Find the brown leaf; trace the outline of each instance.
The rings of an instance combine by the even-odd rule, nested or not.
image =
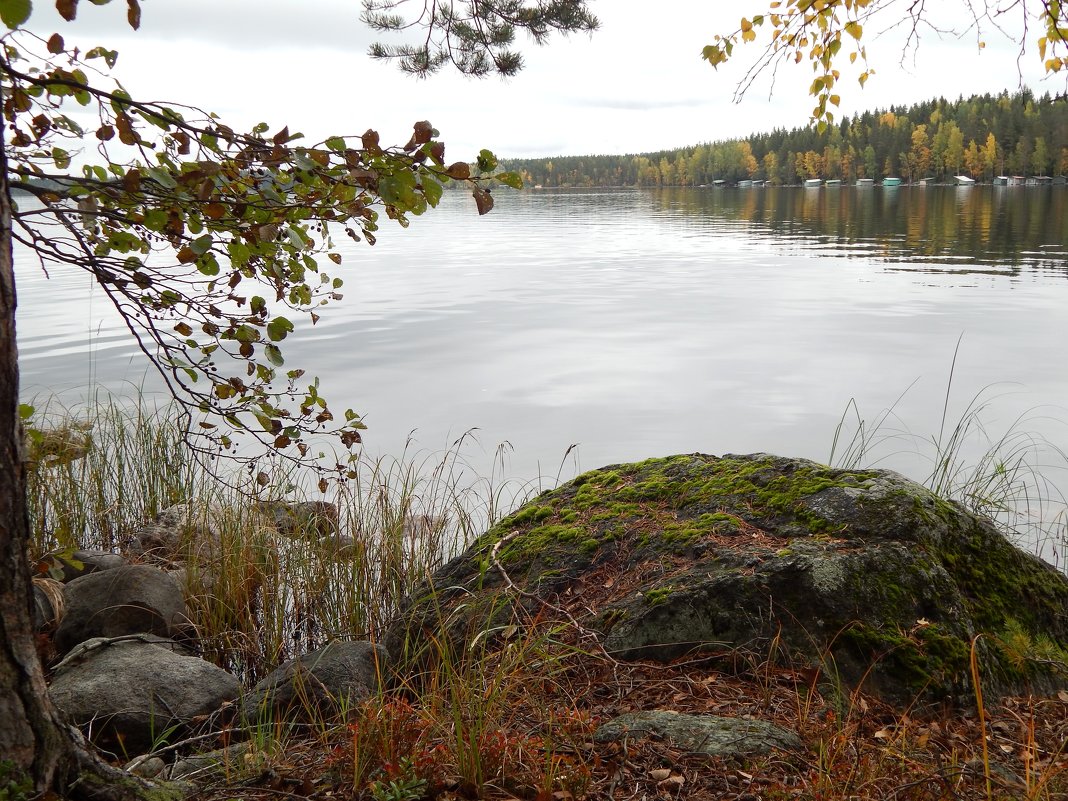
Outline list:
[[[493,199],[488,190],[477,188],[472,193],[475,200],[479,215],[486,215],[493,207],[494,203]]]
[[[275,145],[284,145],[289,139],[290,133],[287,125],[273,136],[272,141]]]
[[[448,167],[446,172],[449,177],[459,180],[465,180],[470,177],[470,165],[465,162],[456,162]]]
[[[131,145],[138,143],[139,137],[133,127],[130,119],[125,113],[116,115],[115,121],[118,128],[120,141],[124,144]]]
[[[226,209],[224,205],[220,203],[209,203],[203,207],[203,214],[210,219],[215,220],[221,219],[226,214]]]
[[[651,770],[649,774],[651,779],[659,783],[667,779],[671,776],[671,770],[664,768]]]
[[[67,21],[72,21],[76,18],[78,0],[57,0],[56,4],[56,8],[60,15]]]
[[[368,129],[361,137],[363,147],[367,150],[373,153],[382,152],[379,144],[380,138],[378,133],[372,129]]]
[[[108,141],[115,136],[115,129],[110,125],[104,124],[96,132],[96,137],[102,141]]]
[[[278,234],[278,224],[266,224],[255,229],[256,235],[260,242],[264,242],[265,243],[274,241]]]
[[[424,120],[414,124],[414,136],[419,144],[425,144],[431,140],[433,133],[433,127],[429,121]]]
[[[178,251],[177,256],[179,263],[185,264],[194,262],[197,258],[197,254],[189,246],[185,246]]]
[[[136,30],[140,28],[141,14],[139,0],[127,0],[128,4],[128,11],[127,16],[129,25]]]
[[[131,169],[122,177],[122,183],[124,191],[131,193],[139,192],[141,180],[141,173],[136,169]]]
[[[658,788],[669,793],[679,793],[685,783],[685,779],[680,773],[673,773],[667,778],[657,783]]]
[[[59,33],[55,33],[48,39],[47,46],[49,53],[56,54],[60,53],[65,49],[63,37]]]

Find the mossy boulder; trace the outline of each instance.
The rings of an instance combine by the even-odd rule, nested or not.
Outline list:
[[[974,647],[986,695],[1049,692],[1068,685],[1068,577],[1012,544],[990,523],[891,471],[833,469],[813,462],[764,454],[713,456],[693,453],[594,470],[534,499],[488,531],[409,599],[386,635],[386,645],[399,665],[417,658],[429,642],[491,642],[494,633],[521,622],[571,618],[597,634],[604,649],[618,659],[668,661],[702,655],[744,668],[770,656],[820,670],[844,689],[862,687],[891,701],[972,700],[971,654]]]

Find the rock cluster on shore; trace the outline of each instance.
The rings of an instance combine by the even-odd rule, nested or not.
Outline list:
[[[695,453],[594,470],[531,500],[485,533],[406,600],[381,645],[335,642],[283,664],[252,687],[197,656],[197,641],[174,562],[189,509],[171,509],[130,538],[133,546],[126,555],[79,553],[52,558],[59,585],[39,588],[38,621],[57,653],[50,693],[62,711],[104,746],[133,756],[195,730],[235,721],[299,715],[310,707],[357,704],[379,690],[384,677],[403,678],[426,662],[429,643],[449,640],[462,652],[474,641],[491,648],[522,627],[559,624],[588,639],[610,660],[668,663],[695,658],[719,665],[750,665],[738,655],[758,653],[796,665],[847,691],[860,689],[901,707],[929,702],[965,706],[974,701],[973,658],[988,698],[1026,693],[1049,694],[1068,686],[1068,577],[1013,545],[991,524],[889,470],[836,470],[812,462],[763,454],[717,457]],[[674,716],[647,709],[604,722],[596,736],[603,740],[642,732],[682,742],[735,743],[750,750],[799,748],[795,734],[762,722]],[[322,504],[272,510],[279,531],[337,535],[337,511]],[[210,554],[211,531],[196,532]]]

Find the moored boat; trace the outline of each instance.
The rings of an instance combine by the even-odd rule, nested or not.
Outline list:
[[[976,183],[975,179],[974,179],[969,176],[961,175],[956,175],[955,178],[957,184],[961,186],[970,186]]]
[[[809,179],[805,179],[803,185],[807,188],[813,188],[818,187],[822,185],[822,180],[818,178],[811,178]]]
[[[902,185],[902,179],[898,177],[885,177],[882,182],[882,186],[887,187],[896,187]]]

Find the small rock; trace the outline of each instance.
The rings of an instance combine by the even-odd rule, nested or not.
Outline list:
[[[63,595],[66,610],[53,638],[57,651],[62,655],[79,643],[95,637],[115,637],[143,632],[168,637],[176,635],[188,623],[188,613],[181,586],[172,576],[155,567],[144,565],[128,565],[83,576],[66,584]]]
[[[628,736],[642,737],[652,735],[665,739],[674,746],[692,753],[714,756],[755,756],[775,750],[803,751],[803,744],[795,733],[771,723],[755,719],[683,714],[671,711],[644,711],[622,715],[601,725],[594,734],[595,742],[608,742]]]
[[[260,508],[272,519],[278,532],[288,537],[304,537],[309,536],[318,538],[336,535],[339,530],[339,511],[335,504],[323,501],[285,502],[278,501],[261,504]]]
[[[366,642],[335,641],[315,651],[286,662],[259,682],[245,697],[242,703],[242,718],[256,721],[267,711],[281,714],[301,712],[310,708],[336,707],[364,700],[380,687],[380,676],[387,672],[387,656],[383,647]]]

